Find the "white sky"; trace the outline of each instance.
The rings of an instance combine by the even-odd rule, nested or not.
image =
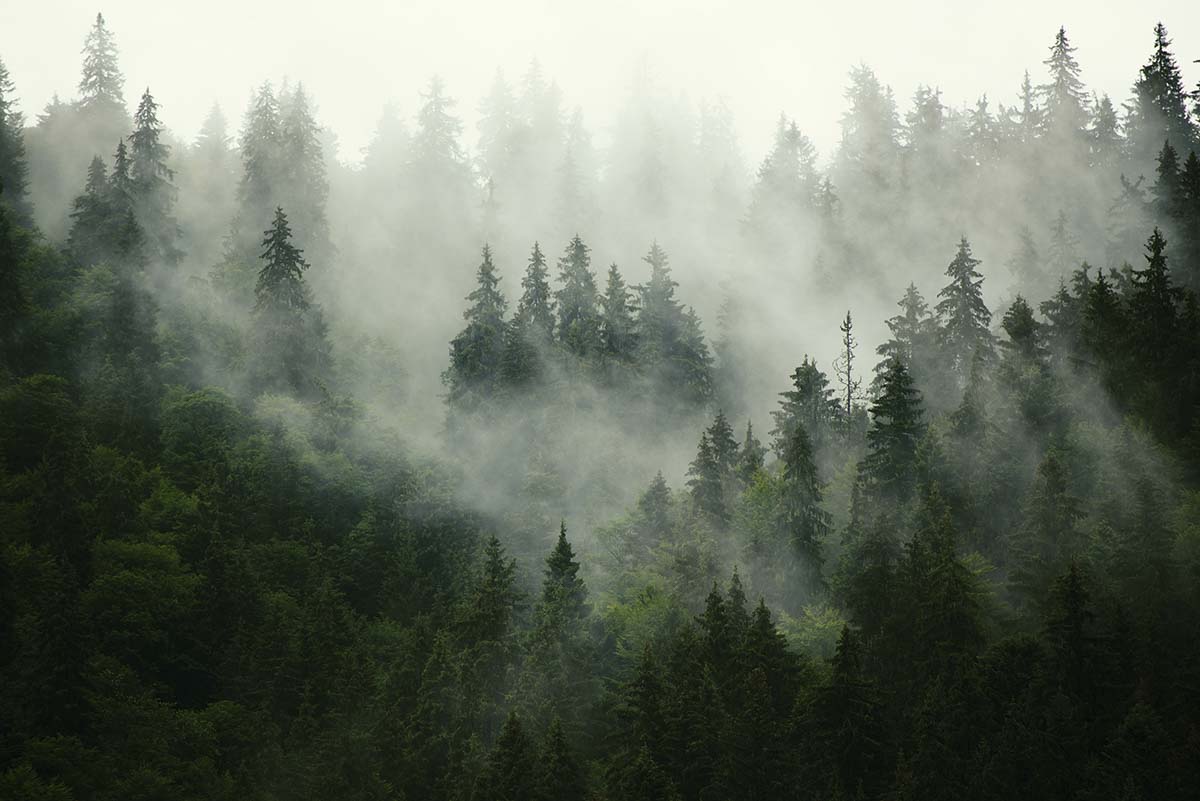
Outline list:
[[[267,78],[301,80],[317,98],[320,120],[338,133],[343,159],[357,160],[385,101],[394,100],[406,116],[413,111],[419,90],[433,72],[443,75],[464,119],[466,142],[475,145],[475,107],[498,65],[514,81],[534,55],[563,88],[568,107],[581,103],[588,126],[599,135],[626,93],[636,59],[645,55],[661,84],[696,99],[724,96],[735,114],[744,151],[751,165],[761,160],[780,110],[794,117],[825,154],[836,142],[848,67],[864,61],[895,89],[902,111],[917,83],[937,83],[948,105],[962,105],[986,90],[993,102],[1011,103],[1025,67],[1039,80],[1046,51],[1059,24],[1066,25],[1089,87],[1123,100],[1152,46],[1152,26],[1160,19],[1167,25],[1190,88],[1200,75],[1200,1],[1159,0],[1150,11],[1137,2],[1014,0],[1003,2],[836,2],[817,8],[812,3],[752,0],[500,0],[461,2],[422,0],[307,2],[303,0],[207,0],[197,3],[108,0],[98,9],[95,0],[0,0],[0,54],[16,83],[21,108],[31,119],[57,91],[65,100],[75,96],[82,43],[97,10],[102,10],[118,42],[130,105],[148,83],[162,105],[161,118],[178,135],[191,141],[211,103],[219,101],[236,130],[251,88]]]

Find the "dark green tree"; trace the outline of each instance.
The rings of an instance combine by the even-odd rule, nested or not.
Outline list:
[[[154,262],[170,265],[176,263],[180,256],[177,246],[179,232],[174,213],[176,190],[173,184],[174,172],[167,165],[170,149],[161,139],[163,128],[157,116],[158,106],[148,88],[143,94],[134,117],[134,131],[129,137],[129,171],[135,211],[139,224],[146,236],[147,256]]]
[[[571,241],[558,263],[561,288],[555,292],[558,315],[557,333],[560,342],[571,352],[579,356],[587,356],[595,350],[599,341],[599,316],[597,310],[597,292],[594,275],[590,269],[590,251],[577,234]]]
[[[783,453],[795,428],[802,426],[808,434],[815,450],[819,452],[829,441],[838,412],[839,406],[825,374],[805,355],[800,366],[796,368],[791,377],[793,389],[780,393],[780,408],[772,413],[775,425],[771,432],[772,446],[778,455]]]
[[[994,343],[990,328],[991,314],[982,297],[982,277],[976,269],[981,263],[972,256],[969,242],[963,237],[960,242],[956,256],[947,268],[946,274],[951,280],[939,293],[940,300],[935,309],[940,322],[939,343],[948,367],[958,375],[960,382],[964,381],[977,352],[986,359],[994,354]]]
[[[691,464],[687,474],[689,478],[687,483],[694,502],[697,508],[715,522],[722,525],[728,522],[729,516],[725,501],[721,466],[706,430],[701,438],[695,459]]]
[[[801,562],[807,584],[806,591],[812,595],[822,584],[823,547],[831,526],[830,517],[821,507],[822,491],[815,464],[812,444],[803,425],[798,425],[792,431],[782,455],[783,475],[781,514],[781,526]]]
[[[922,417],[921,396],[902,361],[894,358],[882,378],[879,393],[870,410],[872,425],[867,435],[868,453],[861,466],[862,473],[872,487],[882,495],[900,501],[906,501],[912,493],[918,445],[925,429]]]
[[[15,214],[18,221],[25,223],[30,222],[31,212],[28,197],[28,169],[24,138],[24,117],[16,108],[15,88],[5,64],[0,59],[0,185],[4,189],[0,201]]]
[[[600,300],[599,334],[601,351],[606,357],[625,362],[632,360],[636,351],[636,341],[635,322],[633,314],[633,296],[626,285],[616,265],[612,264],[609,269],[606,289]]]
[[[470,305],[463,315],[468,324],[451,342],[450,364],[443,376],[452,406],[464,410],[478,408],[496,388],[505,351],[505,320],[506,302],[498,287],[499,281],[489,248],[486,244],[482,250],[482,259],[477,271],[477,286],[467,297]]]

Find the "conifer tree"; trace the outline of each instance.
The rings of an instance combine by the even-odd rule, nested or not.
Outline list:
[[[1111,168],[1121,156],[1124,141],[1121,134],[1121,124],[1116,110],[1109,96],[1106,94],[1099,97],[1094,97],[1092,121],[1088,131],[1091,155],[1090,166],[1106,169]]]
[[[28,186],[28,170],[24,139],[24,116],[16,109],[15,87],[2,60],[0,60],[0,184],[3,188],[0,198],[0,203],[12,211],[19,222],[29,222],[31,210],[27,196]]]
[[[993,354],[993,338],[989,329],[991,314],[982,298],[982,277],[976,269],[981,263],[972,256],[969,242],[963,237],[959,244],[958,253],[945,272],[951,280],[939,293],[940,300],[935,309],[941,324],[939,339],[943,354],[950,368],[964,378],[976,354],[987,358]]]
[[[914,284],[910,284],[898,304],[902,312],[885,321],[891,333],[891,338],[877,347],[876,352],[882,359],[874,368],[876,376],[872,383],[873,390],[877,391],[883,376],[887,371],[892,360],[900,359],[913,376],[920,377],[933,366],[929,364],[936,334],[936,324],[930,315],[928,305]]]
[[[1177,304],[1180,292],[1173,284],[1167,265],[1166,241],[1159,229],[1155,228],[1145,247],[1146,267],[1132,272],[1132,288],[1129,304],[1137,348],[1149,365],[1165,367],[1164,360],[1172,346],[1178,321],[1178,311]]]
[[[723,476],[729,475],[736,465],[737,455],[737,444],[734,438],[732,428],[728,422],[723,410],[719,410],[713,422],[706,431],[713,454]]]
[[[599,317],[597,311],[597,292],[594,275],[590,269],[590,251],[577,234],[571,241],[558,263],[561,288],[555,292],[558,315],[557,333],[560,342],[572,353],[579,356],[585,356],[591,353],[599,342]]]
[[[535,771],[538,762],[535,747],[526,733],[519,717],[514,709],[510,714],[478,780],[478,793],[496,801],[527,801],[535,797]]]
[[[702,434],[695,459],[691,464],[688,471],[688,484],[692,498],[697,508],[715,522],[722,525],[728,522],[728,511],[725,503],[721,467],[708,435],[707,431]]]
[[[867,435],[869,452],[861,467],[863,475],[881,495],[903,501],[908,499],[912,492],[918,443],[924,433],[920,394],[914,386],[907,369],[901,360],[893,359],[882,377],[879,393],[871,409],[872,425]]]
[[[281,192],[278,184],[282,157],[280,150],[281,126],[278,103],[273,89],[267,81],[254,93],[241,130],[239,146],[243,167],[243,172],[238,189],[241,218],[250,221],[267,215],[279,203]]]
[[[839,406],[825,374],[806,355],[791,376],[793,389],[780,393],[780,408],[772,413],[775,425],[771,432],[773,449],[782,456],[795,426],[803,426],[808,434],[815,450],[819,452],[829,439],[834,422],[837,418]]]
[[[533,801],[575,801],[586,797],[586,784],[584,775],[566,740],[561,722],[557,718],[552,721],[539,752]]]
[[[124,79],[117,61],[118,53],[113,35],[108,29],[102,14],[98,14],[85,42],[82,75],[79,88],[81,106],[86,110],[105,112],[117,110],[123,115],[125,111],[124,88]]]
[[[592,609],[587,602],[588,591],[583,579],[578,575],[580,567],[566,533],[565,521],[562,521],[556,543],[546,561],[541,598],[537,610],[537,628],[535,634],[536,641],[543,647],[561,643],[580,634],[580,628]]]
[[[738,454],[736,473],[743,483],[748,484],[752,481],[755,474],[763,468],[765,459],[765,449],[758,439],[754,436],[752,422],[748,420],[745,436]]]
[[[442,378],[449,390],[449,399],[452,406],[465,410],[477,408],[496,387],[505,351],[506,326],[504,319],[507,304],[498,287],[499,281],[489,248],[486,244],[481,251],[482,258],[477,271],[477,286],[467,297],[470,305],[463,315],[468,324],[451,342],[450,366]]]
[[[1140,69],[1138,78],[1133,87],[1133,98],[1127,109],[1126,127],[1130,152],[1135,164],[1148,166],[1153,155],[1165,140],[1178,152],[1186,152],[1197,144],[1197,132],[1187,109],[1188,92],[1184,87],[1179,67],[1170,48],[1171,42],[1161,21],[1154,27],[1154,50],[1148,62]]]
[[[308,252],[323,256],[328,255],[329,235],[325,207],[329,189],[319,126],[314,116],[308,96],[302,85],[297,85],[294,90],[280,98],[279,113],[278,155],[280,160],[276,191],[282,196],[289,199],[293,207],[292,220],[298,239]]]
[[[282,208],[277,208],[272,226],[264,232],[261,257],[263,264],[259,271],[255,289],[255,318],[257,342],[255,357],[255,376],[262,389],[275,390],[285,389],[306,394],[313,391],[323,372],[327,349],[324,326],[319,311],[312,304],[304,273],[309,267],[300,250],[293,244],[290,224]]]
[[[609,269],[606,289],[600,300],[600,309],[599,332],[601,351],[606,356],[623,362],[631,360],[634,356],[636,339],[632,295],[625,283],[615,263]]]
[[[1086,126],[1088,113],[1087,98],[1080,75],[1080,67],[1074,55],[1076,48],[1071,45],[1064,28],[1060,27],[1050,48],[1050,56],[1043,62],[1049,70],[1049,82],[1038,88],[1044,100],[1044,123],[1048,134],[1057,138],[1080,137]]]
[[[1040,333],[1041,326],[1034,317],[1032,309],[1022,295],[1018,295],[1005,313],[1001,325],[1008,336],[1008,340],[1000,342],[1000,347],[1006,352],[1028,363],[1035,363],[1041,358],[1043,349]]]
[[[134,119],[134,131],[129,137],[129,171],[135,210],[139,223],[146,235],[150,258],[169,265],[177,262],[180,255],[176,244],[179,234],[173,211],[176,192],[173,182],[174,172],[166,164],[171,148],[160,140],[163,128],[157,117],[158,106],[147,87],[140,100]]]
[[[545,341],[549,341],[554,331],[555,323],[552,294],[549,284],[546,262],[539,245],[535,241],[521,285],[523,290],[515,312],[514,323],[534,333]]]
[[[783,466],[783,496],[781,525],[798,557],[802,562],[807,584],[806,591],[811,594],[822,585],[821,568],[823,561],[823,547],[830,528],[830,516],[821,508],[822,492],[815,465],[812,444],[803,425],[797,425],[791,432],[782,456]]]

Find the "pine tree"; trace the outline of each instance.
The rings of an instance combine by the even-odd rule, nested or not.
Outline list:
[[[176,263],[180,256],[176,243],[179,233],[173,210],[177,191],[173,185],[174,173],[166,164],[171,148],[161,141],[163,127],[157,116],[158,106],[147,87],[140,100],[134,119],[134,132],[129,136],[130,176],[137,218],[146,236],[151,258],[169,265]]]
[[[538,761],[534,745],[526,733],[516,712],[512,710],[490,755],[486,766],[477,783],[478,793],[496,801],[528,801],[536,797],[534,779]]]
[[[1181,214],[1181,196],[1180,175],[1177,152],[1170,142],[1165,142],[1157,158],[1156,182],[1152,190],[1153,199],[1151,204],[1157,220],[1162,225],[1170,225]]]
[[[701,437],[695,460],[691,464],[688,471],[690,493],[697,508],[715,522],[722,525],[728,522],[729,514],[725,503],[721,467],[706,430]]]
[[[1044,63],[1050,73],[1050,81],[1038,88],[1044,100],[1045,127],[1050,135],[1061,138],[1081,136],[1086,126],[1088,115],[1087,98],[1080,75],[1080,67],[1074,55],[1076,48],[1070,44],[1064,28],[1060,28],[1050,49],[1050,55]]]
[[[635,324],[633,313],[632,294],[627,287],[616,265],[612,264],[609,269],[606,289],[600,300],[600,309],[599,332],[601,352],[606,356],[621,362],[631,361],[634,356],[636,347]]]
[[[945,272],[952,281],[938,293],[940,300],[935,309],[941,324],[939,345],[950,368],[964,378],[977,352],[987,359],[993,354],[993,338],[989,329],[991,314],[982,298],[982,277],[976,269],[981,262],[972,256],[969,242],[963,237],[959,244],[958,253]]]
[[[881,495],[901,501],[907,500],[912,492],[918,444],[924,432],[922,420],[921,399],[903,362],[894,358],[882,376],[879,394],[871,408],[872,425],[867,435],[869,452],[861,467],[863,475]]]
[[[661,386],[677,404],[681,399],[688,406],[706,402],[712,394],[712,358],[693,309],[682,307],[674,295],[677,284],[672,277],[667,253],[655,241],[643,259],[651,268],[650,280],[639,287],[640,300],[637,319],[638,361],[643,368],[654,371]]]
[[[1076,526],[1083,514],[1079,501],[1070,493],[1068,467],[1063,454],[1053,449],[1048,451],[1038,467],[1035,482],[1025,509],[1024,522],[1014,538],[1013,548],[1015,566],[1009,581],[1028,603],[1039,605],[1047,600],[1053,583],[1081,553],[1083,539]]]
[[[887,371],[892,360],[899,358],[914,377],[922,377],[924,372],[932,366],[929,362],[936,332],[936,326],[926,302],[914,284],[909,284],[904,296],[897,304],[902,309],[901,313],[887,320],[886,324],[891,332],[891,338],[877,347],[876,352],[882,359],[874,369],[876,376],[872,383],[873,389],[877,392],[883,376]]]
[[[1190,118],[1187,106],[1188,93],[1184,87],[1179,67],[1170,49],[1171,42],[1161,21],[1154,28],[1154,50],[1148,62],[1140,69],[1138,78],[1133,87],[1133,98],[1127,109],[1126,129],[1128,133],[1130,153],[1137,165],[1148,165],[1155,152],[1165,140],[1178,152],[1186,152],[1197,144],[1197,131]]]
[[[773,449],[781,456],[786,448],[795,427],[802,426],[808,434],[815,450],[819,452],[829,440],[834,422],[838,417],[839,406],[825,374],[806,355],[791,376],[793,389],[780,394],[780,408],[772,413],[775,425],[771,432]]]
[[[736,465],[737,455],[737,444],[733,436],[733,431],[725,415],[723,410],[718,410],[716,417],[706,432],[716,461],[723,476],[729,476]]]
[[[450,364],[442,379],[449,390],[449,401],[453,407],[463,410],[478,408],[495,389],[499,378],[506,345],[505,341],[506,327],[504,319],[507,304],[498,287],[499,281],[489,248],[486,244],[481,251],[482,260],[477,270],[477,287],[467,297],[470,305],[463,315],[468,324],[451,342]]]
[[[326,257],[330,246],[325,207],[329,189],[319,126],[313,114],[308,96],[301,85],[297,85],[294,91],[281,96],[279,103],[279,128],[278,151],[280,160],[277,190],[282,197],[290,198],[293,207],[292,220],[298,239],[308,252]]]
[[[743,483],[748,484],[752,482],[755,474],[763,468],[765,459],[765,449],[753,433],[752,422],[748,420],[744,439],[738,454],[736,473]]]
[[[599,317],[597,311],[597,292],[594,275],[590,269],[590,251],[577,234],[572,239],[559,263],[559,277],[562,287],[555,292],[558,314],[558,340],[572,353],[579,356],[586,356],[595,350],[599,339]]]
[[[537,639],[544,645],[560,642],[578,633],[578,628],[590,613],[590,607],[587,603],[587,588],[579,573],[580,565],[566,536],[565,522],[563,520],[555,546],[546,560],[541,600],[538,609]]]
[[[1032,83],[1028,69],[1024,73],[1020,93],[1020,107],[1017,111],[1017,124],[1020,140],[1023,145],[1029,146],[1038,138],[1043,127],[1044,110],[1037,101],[1037,91]]]
[[[85,41],[83,69],[79,89],[81,105],[85,110],[107,112],[115,109],[125,114],[124,79],[117,62],[118,54],[114,38],[108,29],[102,14],[98,13],[94,24]]]
[[[31,210],[27,196],[28,186],[28,170],[24,139],[24,116],[16,109],[15,87],[2,60],[0,60],[0,188],[0,203],[13,212],[18,222],[30,222]]]
[[[281,127],[278,103],[270,82],[264,84],[254,93],[242,127],[239,143],[243,169],[238,191],[241,218],[248,223],[266,216],[278,203],[281,197],[279,182],[282,156],[280,147]]]
[[[822,492],[815,465],[812,444],[803,425],[797,425],[791,432],[782,456],[783,466],[783,496],[781,525],[797,555],[803,564],[807,585],[804,590],[811,595],[823,584],[821,569],[823,562],[823,545],[830,529],[830,516],[821,508]]]
[[[1136,344],[1139,352],[1149,365],[1164,366],[1164,360],[1172,346],[1178,323],[1178,307],[1179,290],[1173,285],[1167,265],[1166,241],[1159,229],[1155,228],[1146,245],[1146,267],[1132,272],[1132,290],[1129,303]]]
[[[1008,336],[1008,340],[1000,342],[1000,347],[1006,352],[1028,363],[1035,363],[1042,357],[1043,345],[1040,335],[1041,326],[1034,317],[1032,309],[1024,298],[1018,294],[1004,315],[1001,325]]]
[[[812,206],[817,190],[816,151],[810,140],[801,133],[794,122],[781,115],[778,121],[773,148],[759,167],[747,217],[747,226],[754,234],[754,241],[780,248],[790,242],[785,237],[795,230],[797,223]]]
[[[1121,124],[1116,110],[1109,96],[1106,94],[1092,100],[1093,112],[1092,121],[1088,131],[1091,155],[1090,166],[1106,169],[1111,168],[1119,159],[1124,142],[1121,136]]]
[[[73,201],[71,214],[72,224],[68,240],[68,248],[77,261],[84,264],[95,263],[106,260],[109,254],[108,241],[108,228],[110,210],[108,200],[108,176],[104,161],[98,156],[94,156],[89,166],[84,192]]]
[[[327,351],[324,324],[318,309],[312,305],[308,286],[303,275],[309,267],[300,250],[293,244],[291,228],[283,208],[277,208],[272,226],[264,232],[261,257],[263,264],[259,271],[255,289],[255,323],[257,339],[254,370],[256,380],[263,389],[272,390],[286,389],[304,394],[311,393],[323,376]]]
[[[546,262],[539,245],[535,241],[526,270],[521,282],[523,292],[518,302],[514,318],[517,324],[548,342],[554,331],[555,323],[552,294],[550,289]]]
[[[539,753],[535,783],[535,789],[531,801],[577,801],[587,797],[585,777],[566,740],[561,722],[557,718],[552,721]]]

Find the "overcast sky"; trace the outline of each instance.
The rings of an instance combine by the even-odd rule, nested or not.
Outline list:
[[[411,115],[421,88],[433,72],[442,75],[459,103],[468,145],[475,145],[475,107],[498,66],[516,80],[534,55],[563,88],[568,106],[583,105],[587,124],[599,134],[626,93],[636,60],[645,56],[660,83],[695,100],[724,96],[735,114],[744,150],[751,163],[760,160],[780,111],[794,117],[825,154],[836,142],[848,67],[864,61],[894,88],[903,111],[917,83],[939,84],[949,105],[962,105],[986,90],[993,102],[1011,103],[1025,67],[1039,80],[1047,48],[1060,24],[1066,26],[1089,86],[1122,101],[1152,46],[1152,26],[1160,19],[1167,25],[1191,88],[1200,75],[1200,1],[1160,0],[1150,9],[1138,2],[1008,0],[1004,2],[832,2],[815,11],[812,3],[708,0],[514,0],[479,2],[420,0],[313,2],[273,0],[208,0],[198,3],[109,0],[98,8],[95,2],[0,0],[0,54],[18,87],[21,108],[31,118],[57,91],[65,100],[75,96],[82,42],[98,9],[117,37],[130,105],[148,84],[162,105],[161,117],[176,134],[191,141],[211,103],[218,101],[237,128],[252,85],[286,76],[303,82],[317,98],[320,120],[338,132],[343,159],[357,161],[386,100]]]

